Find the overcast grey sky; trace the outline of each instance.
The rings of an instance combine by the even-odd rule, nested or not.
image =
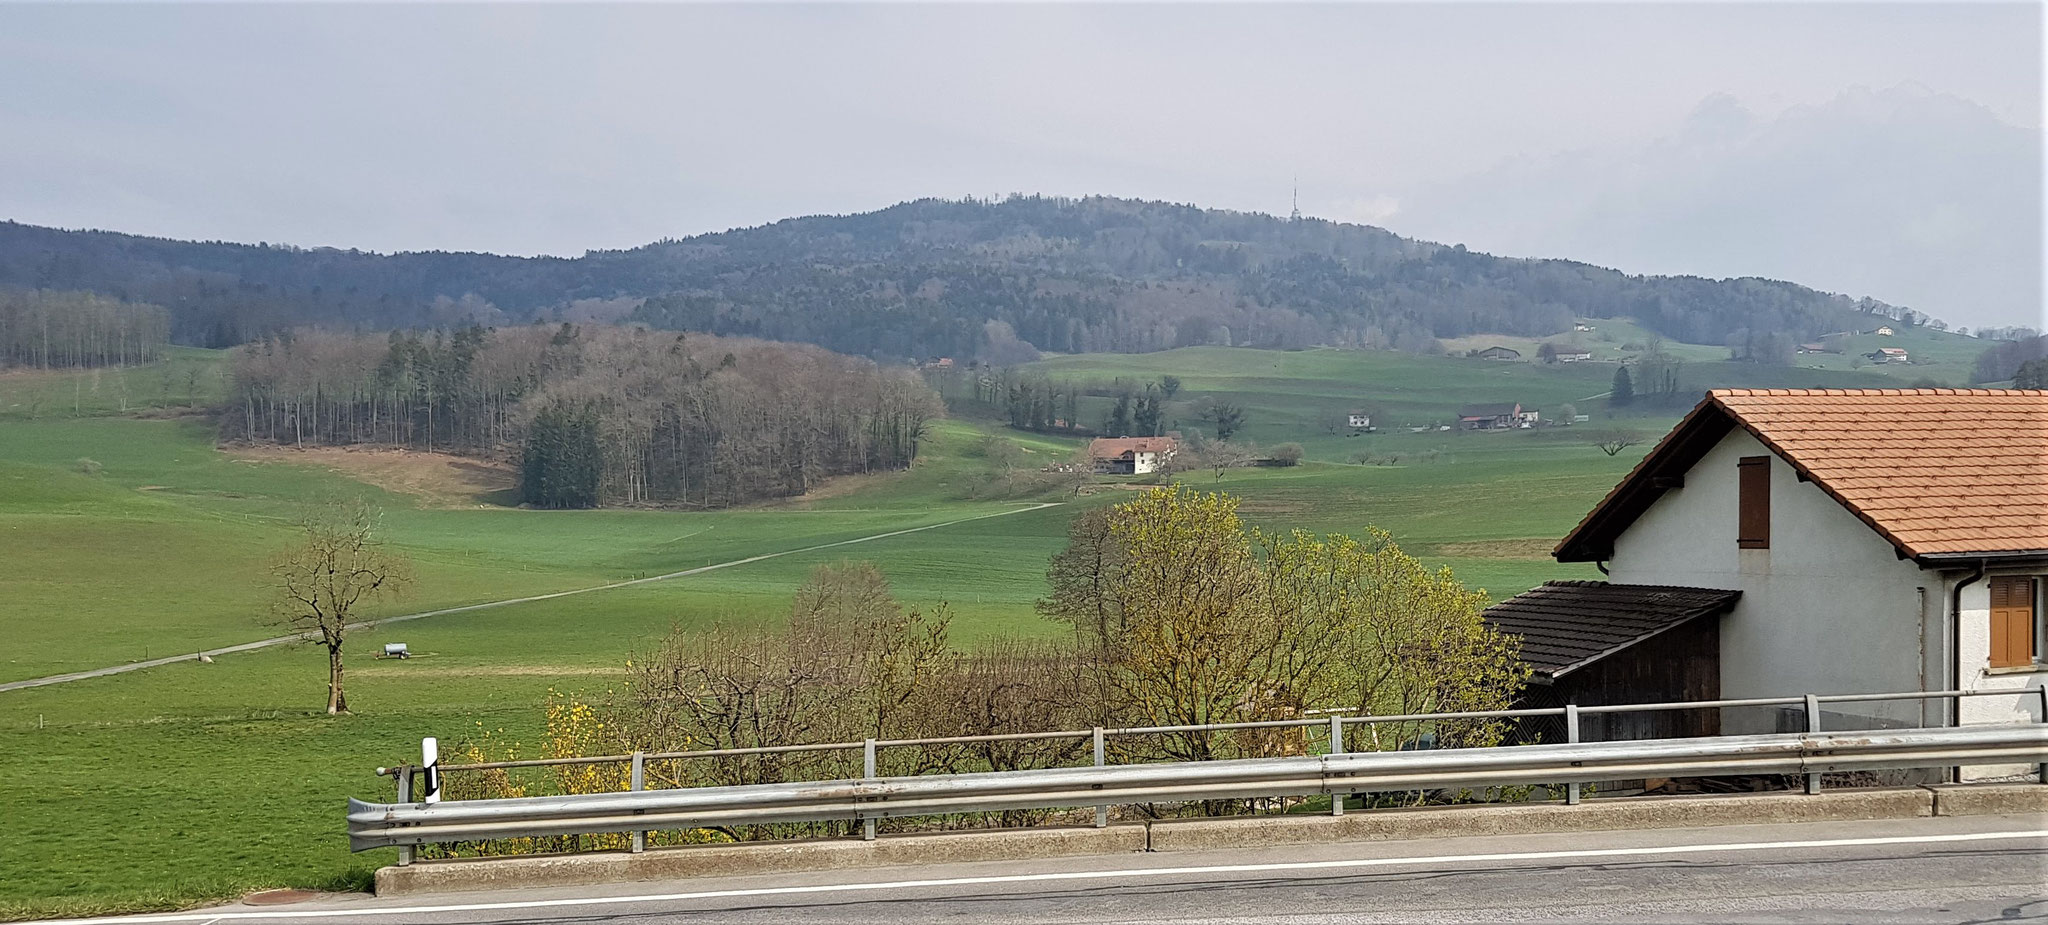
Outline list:
[[[686,5],[0,5],[0,218],[169,236],[363,247],[572,254],[808,214],[869,210],[908,198],[1034,192],[1133,196],[1284,214],[1296,174],[1305,212],[1510,253],[1635,261],[1632,271],[1770,275],[1934,309],[1971,325],[2039,320],[2043,14],[2039,4],[1383,4],[1348,5]],[[1819,125],[1800,144],[1825,149],[1843,99],[1887,101],[1876,119],[1895,132],[1949,134],[1915,121],[1925,99],[1968,110],[1975,131],[2016,133],[2022,152],[1973,172],[1993,174],[1971,195],[1932,191],[1898,234],[1947,235],[1960,250],[2020,219],[1977,222],[1973,201],[2003,190],[2032,221],[2031,238],[1998,269],[2032,290],[1954,300],[1936,265],[1908,276],[1801,261],[1797,242],[1743,251],[1744,217],[1718,217],[1698,247],[1640,200],[1587,213],[1539,199],[1572,160],[1581,184],[1620,163],[1672,174],[1673,146],[1735,106],[1751,141],[1681,149],[1687,159],[1739,156],[1751,173],[1788,158],[1780,124]],[[1952,174],[1940,145],[1898,171]],[[1695,200],[1711,200],[1726,172],[1687,177]],[[1457,191],[1480,189],[1503,208],[1477,207]],[[1645,250],[1645,226],[1676,242]]]

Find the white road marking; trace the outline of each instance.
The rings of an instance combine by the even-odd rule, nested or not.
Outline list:
[[[999,884],[1195,876],[1219,874],[1348,869],[1391,866],[1578,859],[1773,850],[1931,844],[2048,838],[2048,829],[2012,832],[1971,833],[1770,842],[1701,844],[1669,846],[1379,858],[1181,867],[1052,872],[1048,873],[719,890],[678,893],[416,906],[291,911],[164,914],[57,920],[71,925],[126,925],[130,923],[166,923],[293,919],[314,919],[513,910],[614,904],[676,902],[711,899],[816,894]]]
[[[564,591],[453,607],[349,624],[351,630],[444,615],[548,600],[685,577],[777,558],[879,540],[991,518],[1039,510],[1061,504],[1057,502],[1043,502],[1024,507],[988,513],[962,519],[776,552],[659,575]],[[0,692],[30,688],[106,676],[170,664],[197,660],[202,655],[209,657],[264,648],[312,638],[310,633],[267,639],[197,652],[102,668],[10,682],[0,683]]]

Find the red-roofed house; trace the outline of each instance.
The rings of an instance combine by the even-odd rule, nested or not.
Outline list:
[[[1156,471],[1174,456],[1179,448],[1179,441],[1172,436],[1150,437],[1099,438],[1092,441],[1088,453],[1098,474],[1146,474]]]
[[[1596,562],[1614,587],[1740,591],[1724,611],[1687,619],[1718,621],[1716,698],[1954,690],[2015,693],[1967,699],[1834,704],[1824,716],[1823,728],[1876,728],[2040,719],[2038,688],[2048,677],[2043,616],[2048,583],[2048,391],[1935,389],[1735,390],[1710,392],[1553,551],[1559,562]],[[1723,732],[1799,729],[1798,715],[1731,709],[1722,718]],[[1587,591],[1557,586],[1545,591],[1544,613],[1595,612]],[[1573,671],[1613,653],[1604,650],[1569,661]],[[1678,627],[1667,621],[1615,651]]]

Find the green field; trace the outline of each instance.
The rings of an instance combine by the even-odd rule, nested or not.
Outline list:
[[[182,380],[148,367],[124,371],[130,405],[88,401],[83,373],[0,376],[0,639],[0,682],[275,636],[265,615],[264,566],[306,500],[357,493],[384,506],[387,539],[416,560],[420,579],[411,598],[378,607],[386,615],[578,588],[968,518],[973,520],[854,545],[803,552],[670,581],[432,618],[351,636],[350,717],[323,716],[323,654],[294,645],[0,695],[0,915],[172,906],[268,886],[348,883],[351,870],[390,862],[389,851],[350,857],[338,823],[345,798],[385,796],[372,768],[404,759],[427,734],[457,745],[483,729],[532,742],[548,690],[603,690],[623,660],[674,625],[777,620],[809,568],[849,557],[876,561],[911,606],[950,605],[957,642],[1053,631],[1030,609],[1074,510],[1126,496],[1114,481],[1078,498],[998,491],[981,449],[994,427],[960,419],[941,423],[913,471],[845,480],[816,497],[723,512],[604,511],[540,512],[473,504],[441,507],[306,463],[245,461],[218,451],[205,419],[151,410],[178,406],[177,388],[137,405],[135,383]],[[1058,357],[1038,365],[1055,376],[1098,379],[1181,376],[1186,388],[1167,416],[1188,416],[1200,397],[1228,398],[1247,406],[1251,440],[1304,443],[1309,461],[1298,467],[1187,474],[1190,485],[1240,494],[1246,518],[1262,526],[1348,533],[1379,525],[1412,551],[1499,598],[1556,577],[1596,577],[1590,568],[1551,563],[1546,551],[1646,450],[1647,444],[1610,458],[1592,447],[1585,427],[1492,433],[1416,432],[1470,402],[1517,401],[1548,409],[1572,401],[1598,424],[1660,433],[1682,408],[1607,413],[1603,400],[1612,366],[1511,364],[1350,351],[1281,352],[1203,348],[1148,355]],[[1875,376],[1720,364],[1729,384],[1861,384]],[[1078,440],[1005,432],[1034,462],[1066,459]],[[1354,437],[1331,422],[1364,401],[1388,419],[1384,432]],[[403,641],[423,657],[398,663],[367,658],[384,641]],[[219,371],[219,355],[185,351],[170,361],[202,370]],[[52,402],[68,389],[78,395],[77,412]]]

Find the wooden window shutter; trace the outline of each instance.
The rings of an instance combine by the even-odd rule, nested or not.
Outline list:
[[[1738,547],[1746,549],[1768,549],[1770,544],[1770,456],[1742,457],[1738,464]]]
[[[2029,666],[2033,663],[2035,611],[2033,580],[2025,576],[2002,576],[1989,579],[1990,603],[1990,668]]]

